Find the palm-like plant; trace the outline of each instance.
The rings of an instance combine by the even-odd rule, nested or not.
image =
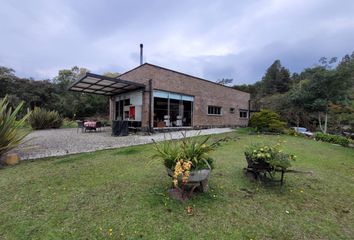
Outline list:
[[[25,115],[22,119],[18,120],[15,118],[21,109],[24,103],[22,101],[13,111],[12,107],[8,107],[9,103],[6,95],[0,102],[0,156],[19,145],[19,144],[28,133],[22,129],[21,129],[29,115],[29,114]]]

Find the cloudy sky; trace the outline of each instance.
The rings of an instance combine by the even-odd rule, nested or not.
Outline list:
[[[103,73],[108,71],[123,72],[139,65],[139,44],[144,43],[144,61],[212,80],[224,78],[233,78],[235,84],[252,83],[260,79],[269,65],[276,59],[280,59],[283,64],[293,72],[300,71],[304,68],[316,64],[321,56],[338,57],[354,51],[354,0],[253,0],[246,1],[238,0],[222,1],[214,0],[142,1],[130,0],[124,1],[110,0],[85,1],[65,0],[0,0],[0,65],[14,68],[19,76],[32,77],[37,79],[50,78],[56,75],[59,69],[75,66],[85,67],[96,73]]]

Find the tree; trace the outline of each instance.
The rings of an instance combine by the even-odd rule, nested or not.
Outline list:
[[[53,80],[57,87],[57,89],[60,94],[59,96],[60,100],[56,109],[58,110],[61,115],[71,118],[79,117],[79,118],[91,116],[98,114],[102,114],[107,115],[108,100],[105,96],[74,92],[68,90],[69,86],[74,82],[84,76],[89,70],[84,68],[80,68],[75,66],[70,69],[64,69],[59,71],[58,75]],[[113,72],[108,74],[114,74]]]
[[[228,85],[232,83],[233,81],[233,79],[231,78],[221,78],[223,79],[219,79],[215,82],[222,85]]]
[[[102,75],[113,78],[117,78],[120,74],[121,75],[120,73],[116,72],[107,72]]]
[[[6,94],[9,93],[12,86],[11,85],[13,82],[14,78],[16,78],[14,74],[14,70],[10,68],[5,68],[7,67],[0,66],[0,98],[5,97]]]
[[[267,70],[265,75],[262,79],[262,88],[263,95],[268,95],[276,93],[283,93],[287,92],[290,88],[291,83],[290,74],[289,70],[283,67],[281,64],[280,60],[276,60]]]
[[[316,112],[318,113],[318,123],[320,128],[322,132],[327,133],[328,119],[329,107],[331,103],[336,104],[344,101],[348,98],[350,88],[352,84],[351,82],[351,78],[343,78],[339,71],[336,71],[336,69],[326,69],[326,67],[320,66],[308,70],[313,74],[309,76],[309,80],[300,90],[298,99],[300,99],[299,101],[303,103],[305,109],[309,111]],[[322,124],[322,118],[324,114],[324,124]]]

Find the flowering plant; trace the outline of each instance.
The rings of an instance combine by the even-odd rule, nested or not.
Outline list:
[[[190,173],[191,165],[192,164],[190,161],[186,161],[180,160],[176,163],[173,175],[173,181],[174,187],[177,187],[178,185],[178,177],[182,176],[182,183],[185,184],[187,183]]]
[[[291,166],[291,161],[295,161],[296,157],[295,155],[284,153],[280,147],[280,143],[273,146],[257,144],[252,145],[246,149],[245,153],[246,159],[250,162],[259,166],[263,166],[265,168],[269,168],[270,170],[274,170],[278,169],[285,170]]]
[[[213,160],[209,154],[214,151],[221,141],[225,141],[227,139],[220,139],[214,142],[209,141],[210,136],[203,138],[195,137],[187,139],[186,134],[183,134],[183,139],[176,141],[166,141],[159,143],[154,142],[154,148],[157,153],[152,157],[162,159],[169,175],[172,177],[173,189],[177,192],[180,199],[185,200],[188,195],[187,192],[187,187],[188,181],[195,181],[200,182],[200,184],[202,191],[207,191],[207,184],[210,171],[213,167]],[[191,187],[189,195],[192,193],[196,185]]]
[[[169,140],[157,143],[153,140],[155,152],[154,158],[158,158],[163,160],[164,164],[168,169],[175,170],[176,165],[180,160],[191,163],[190,170],[207,169],[213,169],[213,158],[211,158],[210,153],[216,149],[216,147],[225,139],[221,139],[213,142],[209,142],[210,136],[201,139],[197,137],[189,138],[186,137],[186,134],[183,134],[183,138],[177,141]]]

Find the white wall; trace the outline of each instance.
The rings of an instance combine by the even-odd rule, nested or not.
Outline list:
[[[115,97],[115,101],[123,100],[126,99],[130,99],[130,104],[133,106],[135,106],[135,121],[141,121],[142,113],[142,106],[143,92],[140,90],[137,91],[125,93],[118,95]]]

